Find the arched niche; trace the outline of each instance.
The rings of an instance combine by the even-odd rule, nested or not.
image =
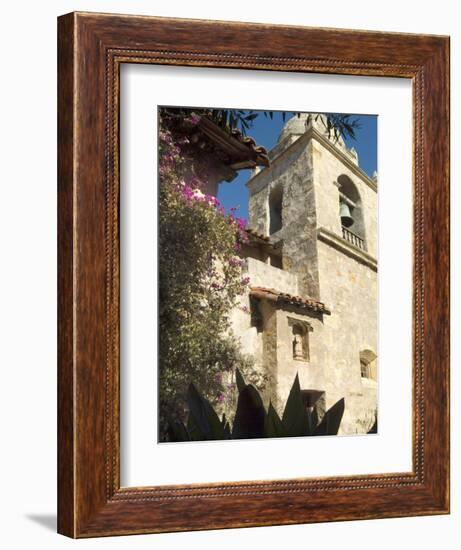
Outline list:
[[[271,189],[269,196],[269,234],[275,233],[281,229],[283,224],[282,215],[283,190],[280,185]]]
[[[343,237],[354,245],[360,248],[366,249],[366,241],[364,217],[362,202],[358,189],[351,179],[351,178],[342,173],[337,179],[339,191],[339,209],[341,220],[341,224],[343,231]]]
[[[369,349],[364,350],[360,351],[360,364],[361,378],[377,381],[377,356],[375,352]]]
[[[313,331],[309,323],[296,319],[288,318],[288,323],[291,329],[290,334],[293,359],[301,361],[309,361],[309,332]]]

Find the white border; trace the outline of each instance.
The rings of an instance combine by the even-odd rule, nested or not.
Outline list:
[[[145,486],[161,484],[273,479],[411,471],[412,257],[412,180],[411,176],[412,130],[411,82],[406,79],[379,78],[232,70],[122,64],[121,75],[121,480],[122,486]],[[157,104],[241,107],[260,109],[378,114],[379,202],[379,344],[380,369],[379,435],[371,436],[275,439],[271,440],[158,444],[156,433],[157,386],[156,351],[157,318],[156,221]]]

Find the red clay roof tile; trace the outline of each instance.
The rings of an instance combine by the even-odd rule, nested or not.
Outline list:
[[[287,304],[306,309],[329,315],[331,312],[326,308],[325,304],[313,299],[299,296],[295,296],[290,294],[281,292],[274,289],[263,287],[251,287],[250,291],[250,295],[256,298],[267,299],[281,305],[283,304]]]

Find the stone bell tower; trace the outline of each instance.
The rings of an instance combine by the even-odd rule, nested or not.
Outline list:
[[[247,185],[249,190],[249,209],[250,243],[245,251],[251,288],[249,302],[252,313],[249,326],[242,325],[243,319],[233,325],[247,351],[252,353],[260,370],[269,374],[268,395],[276,396],[275,402],[281,409],[297,372],[307,397],[322,394],[327,408],[344,396],[346,406],[341,431],[347,434],[366,432],[373,424],[377,407],[377,177],[370,178],[361,170],[356,150],[347,148],[341,137],[337,140],[327,134],[325,121],[321,116],[304,114],[292,118],[285,124],[277,144],[269,154],[270,166],[261,170],[256,169]]]

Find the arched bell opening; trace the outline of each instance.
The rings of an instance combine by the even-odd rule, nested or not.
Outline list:
[[[282,229],[283,222],[282,217],[283,188],[280,185],[271,190],[269,197],[269,234],[271,235]]]
[[[343,238],[355,246],[362,249],[366,250],[365,229],[363,215],[362,202],[357,188],[349,177],[345,175],[340,175],[337,180],[339,189],[339,214],[341,222],[342,234]]]

